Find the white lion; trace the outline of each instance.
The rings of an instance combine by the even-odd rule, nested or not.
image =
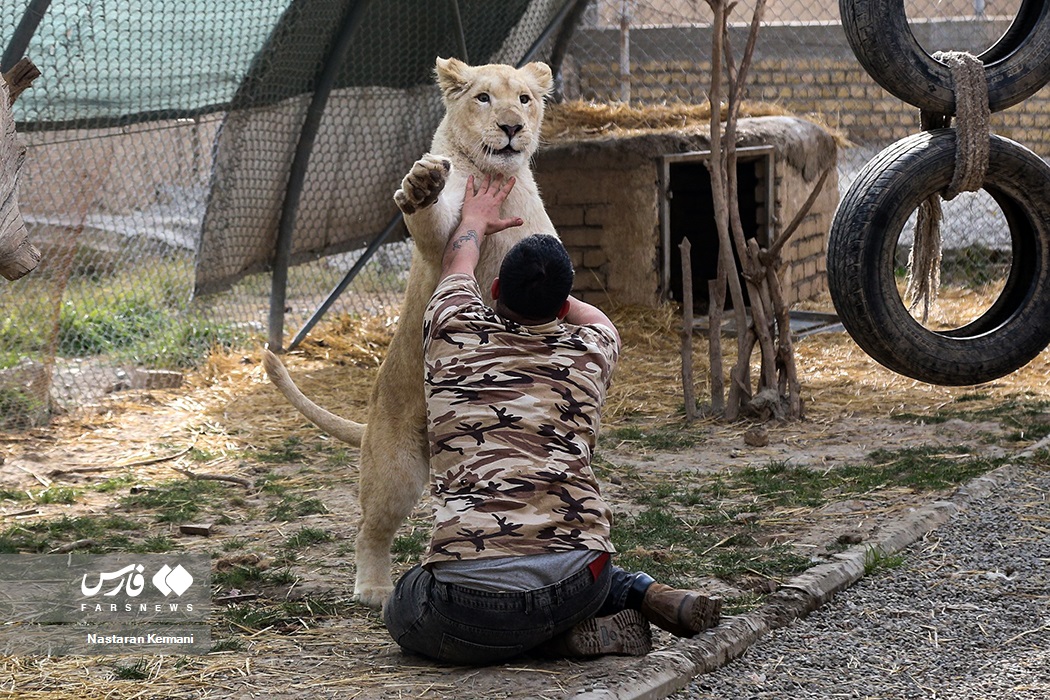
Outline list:
[[[502,209],[502,217],[522,217],[524,225],[484,239],[476,275],[487,302],[491,283],[507,250],[526,236],[538,233],[556,235],[542,202],[530,168],[530,159],[538,147],[545,100],[553,85],[552,74],[547,64],[532,62],[519,69],[506,65],[469,66],[458,59],[436,59],[436,74],[447,112],[432,138],[431,151],[414,164],[394,196],[416,245],[398,326],[372,391],[367,425],[345,420],[314,404],[299,391],[276,356],[266,350],[264,363],[271,380],[307,418],[336,438],[361,447],[359,498],[362,512],[356,547],[355,599],[372,607],[381,607],[392,590],[390,550],[395,532],[416,504],[429,481],[429,446],[427,437],[422,354],[422,322],[424,311],[438,280],[444,244],[458,224],[467,178],[500,175],[518,180]]]

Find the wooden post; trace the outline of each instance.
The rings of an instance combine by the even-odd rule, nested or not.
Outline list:
[[[17,204],[18,175],[25,158],[25,149],[18,139],[11,106],[16,98],[40,73],[28,59],[23,59],[0,79],[0,275],[9,280],[16,280],[36,268],[40,260],[40,251],[30,244],[25,223]]]
[[[630,0],[622,0],[620,19],[620,43],[619,66],[620,90],[620,101],[625,104],[630,104],[631,97],[630,37],[630,26],[631,22],[630,9]]]
[[[691,422],[697,418],[697,414],[692,367],[693,307],[693,291],[691,267],[691,245],[688,237],[684,237],[679,247],[681,252],[682,280],[682,319],[681,344],[683,391],[686,420]]]

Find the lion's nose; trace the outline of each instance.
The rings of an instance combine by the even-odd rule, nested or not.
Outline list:
[[[507,124],[500,124],[499,127],[503,132],[507,134],[508,138],[513,138],[524,126],[520,124],[511,125]]]

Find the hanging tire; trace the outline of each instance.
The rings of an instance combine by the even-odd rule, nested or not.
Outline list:
[[[1001,208],[1009,228],[1012,250],[1010,270],[1001,294],[981,316],[960,327],[945,331],[928,329],[913,318],[900,296],[895,275],[895,254],[899,236],[911,214],[924,199],[945,189],[951,180],[955,161],[955,130],[941,129],[914,134],[887,147],[862,170],[840,203],[833,220],[828,243],[828,283],[833,302],[844,327],[861,348],[880,363],[897,373],[932,384],[969,385],[990,381],[1023,367],[1050,344],[1050,168],[1039,157],[1018,143],[992,135],[989,165],[983,187]]]
[[[839,0],[840,14],[848,41],[860,63],[875,81],[894,96],[923,110],[940,114],[955,115],[955,101],[949,66],[935,59],[918,44],[908,24],[903,0]],[[1050,80],[1050,4],[1044,0],[1023,0],[1013,23],[998,41],[979,56],[985,67],[991,112],[996,112],[1019,103],[1039,90]]]

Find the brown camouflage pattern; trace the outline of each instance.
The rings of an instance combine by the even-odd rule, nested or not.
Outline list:
[[[600,326],[575,326],[558,322],[528,327],[503,319],[482,303],[476,282],[468,275],[450,275],[437,287],[424,316],[424,363],[431,462],[434,529],[425,563],[447,560],[537,554],[578,550],[615,551],[610,541],[611,511],[601,495],[590,465],[600,426],[600,410],[620,351],[614,333]]]

